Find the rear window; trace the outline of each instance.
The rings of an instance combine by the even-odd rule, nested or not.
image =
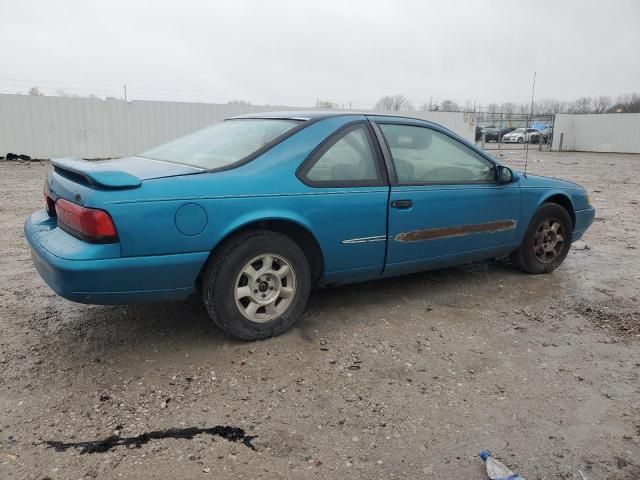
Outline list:
[[[141,156],[153,159],[180,163],[208,169],[214,169],[228,166],[250,155],[266,145],[302,122],[302,120],[278,119],[234,119],[215,124],[142,153]]]

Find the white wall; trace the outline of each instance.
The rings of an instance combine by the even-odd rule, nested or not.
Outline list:
[[[554,131],[552,148],[557,151],[559,147],[561,134],[564,133],[562,149],[567,150],[618,153],[640,153],[640,113],[623,113],[618,114],[596,114],[574,115],[562,114],[555,116]]]
[[[59,97],[0,94],[0,157],[8,153],[25,154],[35,158],[46,158],[70,156],[89,158],[109,158],[135,154],[167,141],[226,118],[252,112],[292,110],[301,110],[293,107],[167,102],[159,101],[130,101]],[[469,114],[442,112],[411,112],[406,115],[427,119],[443,125],[473,142],[475,125]]]

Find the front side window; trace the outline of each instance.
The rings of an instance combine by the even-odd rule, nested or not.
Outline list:
[[[208,169],[223,168],[241,160],[255,152],[299,124],[301,120],[277,119],[234,119],[218,123],[147,151],[140,155],[147,158],[185,164]]]
[[[422,183],[435,182],[442,183],[495,182],[495,168],[492,163],[460,142],[444,134],[429,128],[409,125],[379,124],[391,153],[399,183]]]
[[[379,177],[376,156],[374,152],[371,138],[365,125],[356,125],[345,130],[337,137],[333,139],[316,154],[315,158],[311,160],[311,165],[303,176],[311,183],[332,185],[340,184],[361,185],[379,183]]]

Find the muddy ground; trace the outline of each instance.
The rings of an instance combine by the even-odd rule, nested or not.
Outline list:
[[[285,336],[248,344],[227,339],[209,320],[197,298],[185,303],[111,307],[78,305],[54,296],[34,271],[21,227],[27,213],[41,206],[46,163],[0,162],[0,332],[0,478],[58,479],[99,478],[354,478],[485,479],[477,453],[486,447],[528,479],[640,479],[640,241],[640,155],[534,152],[530,153],[529,172],[565,177],[585,185],[593,194],[598,217],[584,239],[589,249],[572,251],[560,269],[547,276],[524,275],[505,262],[489,262],[314,292],[303,320]],[[205,433],[189,438],[150,439],[147,444],[114,447],[106,452],[80,454],[80,450],[54,451],[44,441],[76,442],[118,435],[128,437],[173,428],[220,426],[240,427],[253,438],[243,444]],[[523,152],[493,152],[506,163],[521,169]]]

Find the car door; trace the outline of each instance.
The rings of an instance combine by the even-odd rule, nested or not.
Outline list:
[[[313,224],[324,253],[324,280],[328,283],[351,281],[378,277],[383,270],[386,251],[387,207],[389,191],[389,185],[379,146],[375,139],[371,125],[367,120],[345,125],[324,141],[297,170],[297,176],[309,189],[310,194],[298,199],[298,207]]]
[[[383,121],[377,121],[376,131],[384,147],[391,179],[388,220],[388,245],[385,274],[394,274],[486,258],[510,252],[516,241],[515,233],[520,211],[520,190],[517,181],[502,185],[497,182],[496,164],[485,155],[461,141],[448,131],[424,124]]]

